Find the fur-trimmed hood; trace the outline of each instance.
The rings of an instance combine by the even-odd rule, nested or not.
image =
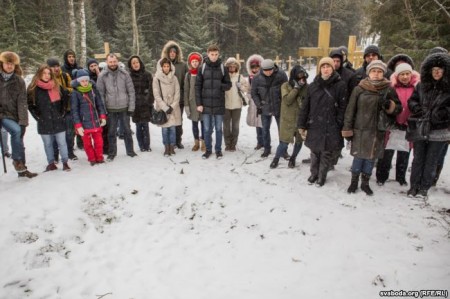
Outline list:
[[[15,65],[14,72],[16,75],[21,76],[22,74],[22,70],[19,64],[20,64],[20,57],[14,52],[9,51],[5,51],[0,54],[0,64],[7,63],[7,62],[12,63]],[[1,71],[3,71],[3,68],[1,64]]]
[[[427,56],[423,62],[421,68],[420,77],[421,75],[421,83],[425,91],[429,90],[433,88],[436,82],[432,76],[432,67],[439,67],[444,69],[444,73],[442,79],[438,81],[440,89],[445,91],[450,89],[450,55],[443,53],[438,53]]]
[[[246,69],[248,74],[251,74],[250,61],[251,63],[254,59],[255,60],[259,61],[260,66],[261,64],[261,63],[264,59],[261,55],[257,54],[253,54],[247,59],[246,64]]]
[[[189,69],[192,69],[193,68],[191,64],[191,58],[193,55],[197,55],[200,59],[199,64],[199,68],[202,65],[203,61],[203,57],[201,53],[197,52],[193,52],[189,54],[187,60],[188,65]]]
[[[166,58],[170,59],[169,56],[169,52],[172,47],[175,47],[177,50],[176,64],[183,61],[183,56],[182,51],[178,43],[172,40],[169,40],[164,46],[161,53],[161,60],[162,58]]]
[[[415,87],[420,81],[420,74],[416,71],[413,70],[411,79],[410,84]],[[398,85],[400,84],[398,80],[398,75],[397,75],[394,73],[393,73],[390,78],[391,86],[394,88]]]
[[[172,62],[171,64],[171,68],[170,72],[166,75],[163,73],[161,65],[160,66],[161,58],[157,63],[157,69],[155,74],[155,78],[160,80],[166,83],[170,83],[174,80],[175,74],[175,67]]]
[[[387,64],[387,68],[393,72],[395,72],[395,68],[397,64],[397,63],[401,61],[410,65],[413,69],[415,68],[414,63],[412,58],[406,54],[397,54],[390,59]]]
[[[240,69],[240,65],[236,59],[237,58],[231,57],[227,59],[225,63],[225,67],[228,67],[232,65],[235,65],[237,70],[236,72],[239,73]]]

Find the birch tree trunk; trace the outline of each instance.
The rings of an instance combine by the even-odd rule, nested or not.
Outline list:
[[[85,9],[84,0],[80,0],[80,17],[81,37],[80,35],[81,43],[81,51],[80,55],[79,64],[80,66],[84,66],[86,62],[87,49],[86,44],[86,26]]]
[[[68,0],[68,4],[69,24],[69,48],[76,52],[76,26],[74,8],[74,4],[73,0]]]
[[[137,54],[135,55],[139,55],[140,50],[139,39],[139,33],[137,24],[136,11],[136,0],[131,0],[131,7],[132,19],[133,39],[133,51]]]

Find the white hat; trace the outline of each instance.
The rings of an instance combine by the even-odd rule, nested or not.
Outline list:
[[[397,77],[400,73],[408,71],[408,72],[412,72],[412,68],[410,64],[406,63],[399,63],[395,68],[395,75],[397,75]]]

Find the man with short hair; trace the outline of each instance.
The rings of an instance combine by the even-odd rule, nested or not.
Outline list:
[[[208,159],[212,153],[212,133],[214,127],[216,134],[215,152],[217,160],[223,158],[222,149],[222,127],[225,110],[225,91],[229,90],[232,85],[228,71],[223,65],[219,55],[219,48],[215,45],[210,45],[207,50],[207,57],[204,61],[205,66],[201,67],[197,75],[195,87],[196,93],[196,101],[197,109],[202,115],[204,127],[206,150],[202,157],[204,159]]]
[[[118,67],[119,66],[118,57],[114,54],[109,54],[106,60],[107,64],[107,68],[100,73],[97,82],[97,87],[101,96],[104,101],[108,114],[108,120],[109,124],[108,131],[109,151],[107,159],[111,163],[117,154],[117,135],[116,137],[117,128],[119,121],[124,130],[124,135],[126,151],[127,155],[131,157],[137,156],[133,148],[133,143],[132,134],[130,126],[130,117],[133,113],[135,109],[135,92],[133,83],[131,78],[127,71]]]
[[[281,93],[281,85],[288,81],[286,73],[278,68],[278,66],[270,59],[266,59],[262,61],[260,75],[254,78],[251,88],[251,94],[256,106],[258,110],[258,115],[261,115],[263,130],[264,153],[260,156],[264,158],[269,156],[271,152],[271,143],[270,128],[272,120],[274,116],[279,130],[280,126]],[[283,157],[289,159],[289,158],[286,152]]]
[[[6,51],[0,54],[0,128],[4,128],[11,136],[11,142],[13,165],[18,173],[18,177],[23,177],[32,178],[38,175],[29,171],[25,164],[25,151],[23,139],[28,121],[28,109],[25,83],[21,76],[22,72],[20,65],[20,59],[18,55],[13,52]]]

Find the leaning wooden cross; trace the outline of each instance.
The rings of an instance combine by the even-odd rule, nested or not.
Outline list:
[[[105,42],[104,44],[104,48],[105,52],[101,54],[94,54],[94,57],[97,59],[106,59],[107,55],[111,54],[110,53],[110,47],[108,42]],[[120,53],[113,53],[119,58],[121,57]]]

